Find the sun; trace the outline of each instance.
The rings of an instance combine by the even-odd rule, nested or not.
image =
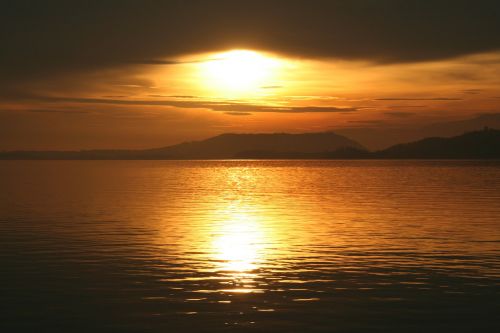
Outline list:
[[[259,52],[247,50],[234,50],[216,54],[212,58],[200,64],[205,86],[220,92],[233,93],[249,93],[254,92],[262,88],[263,86],[272,84],[277,77],[277,71],[280,66],[280,61],[276,58],[271,57]]]

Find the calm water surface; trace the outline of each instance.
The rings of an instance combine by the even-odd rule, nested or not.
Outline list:
[[[291,332],[499,332],[500,325],[500,162],[448,161],[2,161],[0,165],[0,331],[5,332],[207,332],[224,331]]]

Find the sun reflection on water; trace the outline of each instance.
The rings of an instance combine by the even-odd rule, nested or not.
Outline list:
[[[220,233],[213,241],[213,245],[215,252],[215,259],[221,263],[220,270],[234,272],[246,272],[254,270],[258,267],[258,263],[261,259],[262,251],[262,231],[256,219],[252,216],[241,213],[235,213],[230,220],[225,223],[221,228]]]
[[[266,250],[265,245],[266,233],[258,217],[237,204],[229,207],[223,214],[224,218],[214,231],[214,237],[212,241],[212,258],[217,273],[223,275],[232,281],[233,288],[224,291],[237,293],[260,292],[255,286],[255,279],[258,278],[258,272],[262,263],[265,259]]]

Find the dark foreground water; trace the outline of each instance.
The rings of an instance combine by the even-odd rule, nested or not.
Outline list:
[[[0,332],[201,332],[248,331],[273,332],[500,332],[500,162],[448,161],[5,161],[0,163]]]

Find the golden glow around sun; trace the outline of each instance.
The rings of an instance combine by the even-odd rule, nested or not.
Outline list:
[[[280,66],[280,61],[277,59],[258,52],[246,50],[234,50],[213,55],[211,60],[201,63],[201,72],[204,85],[224,93],[251,93],[259,90],[262,86],[274,84],[273,80],[277,79],[277,72]]]

